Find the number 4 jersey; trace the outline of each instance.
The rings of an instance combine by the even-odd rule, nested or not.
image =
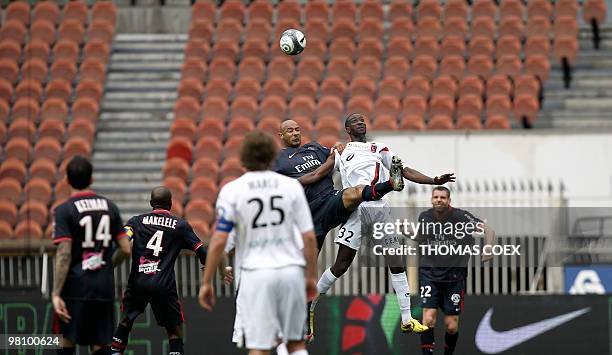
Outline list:
[[[128,283],[132,287],[153,290],[172,290],[176,289],[174,266],[176,260],[182,249],[195,250],[203,263],[204,257],[203,244],[186,221],[172,215],[166,210],[159,209],[148,213],[133,217],[129,220],[124,228],[126,234],[132,238],[132,257],[131,270]]]
[[[55,245],[65,241],[72,241],[71,254],[71,263],[61,295],[63,299],[108,301],[114,299],[114,281],[112,261],[112,241],[126,236],[122,232],[122,223],[119,211],[113,202],[92,192],[80,192],[72,195],[67,201],[56,207],[54,214],[54,230],[53,241]]]

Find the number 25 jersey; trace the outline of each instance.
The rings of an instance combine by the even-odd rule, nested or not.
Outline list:
[[[159,209],[148,213],[132,217],[124,227],[126,234],[133,240],[131,270],[128,282],[129,286],[152,290],[172,290],[176,289],[174,266],[176,260],[182,249],[196,250],[204,245],[194,232],[191,226],[184,220],[172,215],[166,210]]]

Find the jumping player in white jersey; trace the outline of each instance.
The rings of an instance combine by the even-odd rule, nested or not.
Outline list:
[[[403,183],[402,177],[413,182],[423,184],[441,185],[447,182],[454,182],[455,177],[452,173],[433,178],[427,176],[413,169],[406,167],[402,167],[401,160],[393,154],[387,146],[381,143],[366,141],[366,127],[364,116],[354,112],[345,120],[345,129],[351,139],[340,156],[336,156],[335,168],[340,171],[344,189],[359,185],[373,185],[381,181],[389,179]],[[389,221],[389,209],[386,199],[371,201],[364,202],[352,214],[340,230],[335,240],[339,247],[337,257],[333,265],[324,272],[317,284],[317,288],[320,295],[325,294],[337,279],[347,271],[361,245],[362,217],[368,224]],[[393,260],[387,256],[392,284],[398,299],[401,313],[401,330],[405,332],[422,332],[428,329],[411,316],[410,308],[409,287],[403,263]],[[310,316],[310,334],[314,334],[313,323],[314,311],[318,297],[311,303]],[[387,247],[391,247],[395,244],[399,245],[396,237],[392,236],[381,241]]]
[[[215,301],[212,278],[223,253],[228,236],[232,229],[236,231],[236,277],[238,288],[237,305],[241,314],[239,327],[242,331],[244,344],[251,355],[267,354],[280,342],[286,343],[290,355],[307,355],[303,339],[303,326],[306,315],[301,311],[306,305],[307,294],[310,300],[316,293],[316,243],[311,216],[303,189],[297,180],[269,171],[277,150],[273,137],[255,130],[246,136],[240,155],[243,166],[248,170],[246,174],[222,187],[217,200],[217,211],[218,217],[216,229],[210,241],[209,252],[199,296],[200,305],[211,311]]]

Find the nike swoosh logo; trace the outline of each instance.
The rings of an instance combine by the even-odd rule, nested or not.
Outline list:
[[[289,155],[289,159],[291,159],[296,153],[297,155],[297,152],[293,152],[295,153]]]
[[[479,350],[487,354],[498,354],[533,338],[565,323],[590,311],[590,306],[582,309],[540,321],[506,331],[497,331],[492,328],[491,323],[491,319],[493,312],[493,308],[490,308],[484,316],[477,329],[475,337],[475,343]]]

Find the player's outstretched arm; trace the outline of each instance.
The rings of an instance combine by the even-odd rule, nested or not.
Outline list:
[[[454,173],[449,173],[434,177],[433,178],[423,174],[416,170],[408,167],[404,167],[403,172],[403,177],[408,180],[417,183],[421,184],[438,185],[442,185],[448,182],[455,182],[455,178]]]
[[[208,250],[208,254],[204,271],[203,273],[202,282],[199,295],[199,302],[202,307],[209,311],[212,311],[215,301],[214,289],[212,285],[212,279],[223,256],[224,250],[227,240],[228,232],[216,230],[211,238]]]
[[[335,153],[333,149],[327,159],[321,166],[314,171],[309,173],[302,176],[297,179],[302,185],[309,185],[317,182],[328,175],[332,170],[335,164]]]
[[[67,240],[59,243],[56,254],[55,262],[53,287],[52,294],[52,302],[56,313],[64,322],[68,322],[71,318],[64,302],[60,295],[64,285],[67,276],[71,261],[71,256],[72,240]]]

